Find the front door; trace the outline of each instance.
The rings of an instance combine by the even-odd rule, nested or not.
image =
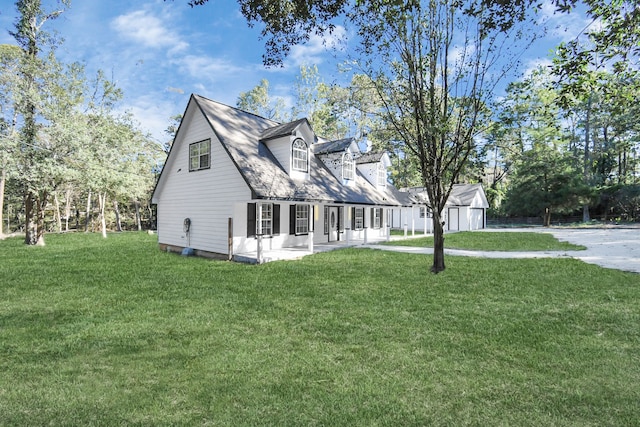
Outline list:
[[[339,217],[338,219],[339,211],[339,207],[329,207],[328,212],[329,217],[328,220],[329,229],[328,238],[329,242],[335,241],[339,241]]]

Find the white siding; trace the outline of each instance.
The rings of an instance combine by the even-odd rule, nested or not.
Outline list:
[[[176,141],[178,152],[172,152],[173,161],[166,165],[172,169],[163,171],[166,180],[158,201],[158,225],[159,243],[191,248],[224,254],[228,253],[228,218],[233,216],[233,201],[250,200],[250,190],[199,110],[192,108],[186,114],[183,130]],[[189,160],[188,156],[189,144],[211,138],[211,169],[189,172]],[[188,234],[183,231],[183,218],[191,218],[191,230]]]
[[[470,230],[474,230],[483,229],[485,222],[484,218],[485,214],[485,210],[481,208],[470,208]]]
[[[282,166],[287,174],[290,174],[291,170],[291,145],[292,141],[290,136],[283,137],[272,140],[266,142],[266,145]]]

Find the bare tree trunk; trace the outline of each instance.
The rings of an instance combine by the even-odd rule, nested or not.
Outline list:
[[[141,217],[140,212],[140,202],[137,200],[135,200],[134,203],[135,208],[135,212],[137,228],[138,231],[142,231]]]
[[[67,188],[65,191],[65,231],[69,232],[69,219],[71,215],[71,198],[72,192],[71,188]]]
[[[91,205],[91,198],[92,194],[90,190],[88,193],[87,200],[86,208],[85,227],[85,232],[89,232],[89,225],[91,214],[90,215]]]
[[[36,225],[36,245],[41,246],[45,245],[44,237],[45,231],[45,210],[47,202],[48,197],[48,193],[45,191],[40,194],[37,200]]]
[[[3,168],[0,172],[0,238],[3,234],[3,224],[4,224],[3,220],[4,198],[5,191],[6,173],[5,169]],[[6,232],[9,232],[8,228]]]
[[[37,242],[37,227],[34,221],[34,195],[30,191],[26,191],[24,198],[25,212],[25,244],[30,245],[35,245]]]
[[[106,192],[101,194],[99,192],[98,197],[100,213],[101,227],[103,239],[107,237],[106,228],[106,220],[105,213],[106,197],[107,195]]]
[[[120,215],[118,201],[114,199],[113,203],[115,215],[116,217],[116,228],[118,232],[122,232],[121,220]]]
[[[62,222],[60,209],[60,205],[57,192],[58,191],[54,192],[54,199],[55,211],[54,213],[56,221],[57,227],[58,232],[62,232]]]
[[[585,183],[588,185],[589,181],[589,156],[590,134],[590,123],[592,100],[591,94],[588,99],[586,115],[585,128],[585,143],[584,156],[583,171]],[[587,202],[583,206],[583,222],[589,222],[590,220],[589,206]]]
[[[442,220],[441,213],[437,211],[437,207],[433,212],[434,241],[434,247],[433,264],[431,268],[431,272],[436,274],[445,270],[444,247],[444,223]]]
[[[545,210],[543,221],[543,226],[546,227],[550,227],[551,223],[551,213],[550,208],[546,207]]]

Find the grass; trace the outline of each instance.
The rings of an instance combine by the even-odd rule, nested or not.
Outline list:
[[[576,245],[566,242],[558,241],[551,233],[528,232],[466,232],[449,233],[445,234],[445,248],[490,251],[549,251],[582,250],[586,249],[584,246]],[[387,245],[421,247],[433,247],[433,235],[422,237],[410,238],[402,240],[396,240],[382,243]]]
[[[218,425],[249,426],[272,425],[390,426],[489,425],[556,426],[637,425],[640,415],[640,283],[639,275],[609,270],[570,259],[500,260],[447,257],[447,270],[439,275],[429,275],[430,257],[364,249],[348,249],[314,255],[301,260],[253,266],[183,257],[158,251],[154,235],[117,233],[104,240],[97,235],[47,235],[47,247],[24,247],[19,239],[0,240],[0,425]]]

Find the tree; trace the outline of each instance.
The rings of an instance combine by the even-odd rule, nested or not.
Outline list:
[[[454,184],[459,180],[476,148],[476,140],[488,118],[487,104],[495,82],[491,77],[504,75],[505,70],[497,67],[498,58],[509,54],[505,44],[507,35],[489,30],[485,14],[471,16],[459,12],[460,2],[441,0],[403,2],[369,1],[356,10],[352,18],[357,23],[362,41],[360,65],[371,80],[384,104],[384,116],[399,136],[397,141],[404,151],[417,159],[423,185],[428,194],[434,220],[434,260],[430,271],[437,273],[445,269],[444,256],[444,235],[442,214]]]
[[[8,178],[15,170],[14,161],[15,157],[14,154],[17,148],[17,120],[16,97],[20,62],[22,58],[22,51],[18,46],[12,45],[0,45],[0,236],[2,236],[4,223],[3,217],[6,182]]]
[[[263,78],[260,83],[252,89],[246,92],[242,92],[239,96],[237,102],[237,107],[241,109],[272,120],[280,122],[288,121],[290,117],[286,115],[284,111],[285,107],[283,99],[276,97],[272,97],[269,92],[269,81]]]
[[[25,243],[31,245],[44,244],[44,211],[49,194],[46,188],[39,187],[39,174],[44,171],[36,166],[52,156],[39,137],[39,129],[38,118],[40,111],[40,102],[44,95],[43,72],[48,69],[41,57],[41,52],[44,47],[55,43],[42,28],[47,21],[57,18],[69,4],[69,0],[63,0],[58,3],[62,8],[49,12],[45,11],[40,0],[17,0],[16,5],[19,15],[15,25],[15,32],[10,32],[24,53],[20,71],[21,76],[17,109],[24,122],[20,132],[20,145],[22,169],[22,177],[25,205]]]
[[[584,192],[585,188],[581,178],[581,173],[574,158],[570,154],[564,153],[553,147],[541,144],[526,151],[518,162],[512,184],[507,192],[506,211],[511,214],[529,216],[542,216],[544,226],[550,226],[552,213],[561,213],[572,212],[578,207]]]
[[[423,185],[427,190],[434,215],[434,260],[430,271],[437,273],[444,270],[444,238],[441,214],[453,186],[475,148],[475,142],[493,84],[492,77],[503,77],[505,70],[495,68],[499,59],[504,59],[515,40],[512,36],[517,35],[516,22],[525,18],[505,7],[504,21],[496,21],[496,13],[479,0],[414,0],[403,2],[388,0],[373,0],[357,2],[319,0],[306,2],[293,1],[239,0],[241,10],[251,26],[258,21],[264,24],[263,34],[267,39],[264,61],[266,65],[280,65],[292,45],[308,40],[311,34],[331,31],[338,16],[345,17],[345,23],[354,25],[359,41],[354,62],[361,72],[367,76],[369,86],[376,91],[383,105],[382,114],[395,133],[404,153],[417,158]],[[194,0],[191,5],[204,4],[207,0]],[[526,12],[525,4],[518,10]]]

